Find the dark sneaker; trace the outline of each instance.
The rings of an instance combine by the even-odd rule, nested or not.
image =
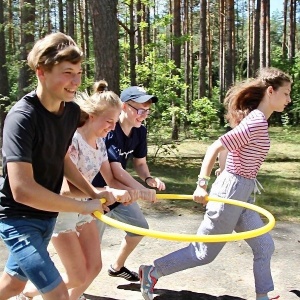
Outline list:
[[[137,273],[129,270],[125,267],[122,267],[119,271],[115,271],[110,265],[110,268],[108,270],[108,275],[112,277],[120,277],[125,279],[131,282],[135,282],[139,281],[139,277]]]
[[[141,286],[141,291],[142,295],[145,300],[153,300],[154,287],[157,282],[157,278],[153,276],[152,271],[153,273],[154,268],[153,266],[141,265],[139,269],[139,275]]]

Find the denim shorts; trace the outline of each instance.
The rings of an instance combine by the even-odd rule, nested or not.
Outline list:
[[[52,291],[63,281],[51,258],[47,250],[48,245],[51,238],[56,220],[56,218],[42,219],[20,218],[8,218],[0,220],[0,235],[9,250],[9,256],[5,268],[6,273],[17,278],[22,281],[30,280],[36,287],[40,293],[46,293]]]

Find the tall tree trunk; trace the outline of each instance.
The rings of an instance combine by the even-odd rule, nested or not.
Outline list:
[[[185,103],[185,108],[188,114],[190,111],[190,84],[191,80],[190,73],[190,42],[189,38],[185,41],[184,46],[184,58],[185,66],[184,70],[185,82],[187,86],[185,90],[185,97],[184,95]],[[184,2],[184,11],[183,30],[183,34],[187,36],[188,38],[190,35],[190,26],[189,9],[190,1],[188,0]],[[186,124],[185,122],[185,126],[186,128]]]
[[[199,37],[200,35],[199,48],[199,99],[203,98],[206,94],[206,81],[207,75],[206,77],[207,56],[207,43],[206,45],[207,36],[206,38],[207,33],[206,29],[207,17],[207,1],[205,0],[200,0],[200,30]]]
[[[235,66],[234,55],[234,29],[235,31],[234,22],[234,0],[226,0],[226,24],[225,45],[225,71],[226,69],[225,76],[225,90],[227,90],[233,83],[235,79],[234,64]]]
[[[84,52],[85,50],[85,57],[87,61],[89,61],[90,55],[90,49],[89,38],[90,34],[89,25],[89,5],[88,0],[84,0],[84,37],[85,41],[84,43],[85,47]],[[90,65],[91,64],[87,63],[85,69],[85,74],[86,78],[89,78],[90,74]]]
[[[208,13],[207,16],[207,27],[208,35],[207,33],[208,38],[208,42],[207,44],[208,50],[207,48],[208,53],[207,58],[207,64],[208,70],[207,68],[208,78],[208,97],[210,98],[212,97],[213,87],[213,75],[212,71],[213,55],[213,39],[212,28],[211,23],[212,25],[211,12],[211,5],[209,0],[207,2]]]
[[[137,31],[137,37],[136,35],[137,43],[137,49],[136,62],[138,65],[141,64],[142,60],[143,47],[142,40],[142,32],[141,28],[142,14],[142,9],[141,0],[137,0],[136,5],[136,13]]]
[[[253,37],[252,52],[253,53],[252,60],[253,69],[252,71],[252,75],[257,72],[258,69],[260,64],[260,53],[259,49],[260,41],[260,22],[261,8],[260,1],[257,0],[256,7],[254,15]],[[255,7],[255,2],[254,5]]]
[[[12,0],[8,0],[7,2],[8,10],[8,37],[9,35],[8,49],[9,53],[15,53],[16,50],[15,43],[13,20],[13,15]]]
[[[6,44],[4,32],[4,1],[0,0],[0,84],[0,139],[0,162],[2,162],[2,148],[3,128],[4,122],[6,115],[5,108],[8,106],[9,102],[9,91],[8,72],[6,64]]]
[[[270,46],[271,48],[270,31],[270,0],[267,0],[266,5],[266,67],[270,67],[271,65],[271,57],[270,53],[271,51]]]
[[[180,13],[181,9],[180,0],[173,0],[173,22],[172,24],[174,40],[172,48],[172,59],[174,60],[176,68],[180,69],[181,65],[181,44],[180,40],[181,34],[181,18]],[[179,136],[179,121],[177,116],[176,113],[173,113],[172,118],[172,140],[178,140]],[[172,99],[172,107],[174,107],[178,106],[178,100],[176,99]],[[181,93],[179,87],[176,91],[177,98],[180,99],[181,95]],[[178,73],[176,69],[173,73],[173,75],[177,75]]]
[[[253,4],[254,0],[248,0],[248,19],[247,38],[247,78],[251,77],[252,75],[252,67],[251,69],[252,63],[251,65],[252,57],[252,39],[253,15]]]
[[[296,8],[297,0],[290,0],[290,26],[289,45],[289,59],[293,64],[293,59],[294,61],[296,50],[295,52],[296,34]]]
[[[79,33],[80,39],[79,37],[80,42],[80,46],[83,51],[84,51],[85,47],[84,29],[84,5],[82,5],[81,1],[77,1],[77,7],[79,23]]]
[[[26,0],[26,6],[25,4],[25,0],[20,0],[21,20],[21,26],[20,59],[22,61],[22,65],[20,69],[18,85],[18,89],[19,93],[18,96],[20,98],[28,92],[28,88],[30,83],[30,73],[29,68],[27,64],[27,56],[29,51],[32,47],[34,42],[34,33],[30,29],[34,27],[35,15],[35,0]]]
[[[266,25],[267,15],[267,0],[261,0],[261,9],[260,28],[260,68],[265,67],[266,67],[266,31],[267,23]]]
[[[58,0],[58,7],[59,23],[59,31],[63,33],[64,31],[64,24],[63,9],[63,0]]]
[[[67,0],[67,34],[73,38],[75,38],[75,21],[74,14],[75,16],[74,7],[74,0]]]
[[[220,103],[223,103],[223,100],[225,92],[225,75],[224,77],[225,69],[224,48],[224,37],[225,27],[225,0],[220,0],[219,3],[219,25],[220,23],[219,30],[219,66],[220,64],[219,71],[220,91]]]
[[[119,84],[120,78],[119,52],[118,33],[119,32],[117,14],[117,8],[118,0],[90,0],[89,3],[90,12],[92,20],[94,45],[95,61],[95,80],[106,79],[109,85],[109,89],[118,94],[120,93],[120,88]]]
[[[133,86],[137,85],[136,78],[136,58],[135,39],[135,28],[134,11],[134,7],[133,0],[130,0],[129,10],[130,12],[130,20],[129,37],[130,57],[130,81],[132,86]]]
[[[282,56],[285,60],[287,57],[287,16],[288,0],[284,0],[283,8],[284,6],[283,15],[283,28],[282,45]]]

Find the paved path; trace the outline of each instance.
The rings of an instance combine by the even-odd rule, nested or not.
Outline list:
[[[252,272],[252,256],[250,248],[244,241],[228,243],[214,262],[209,265],[188,270],[162,278],[157,283],[155,291],[157,295],[154,300],[168,300],[172,299],[181,300],[226,300],[241,300],[245,299],[254,300],[254,282]],[[272,270],[276,289],[274,294],[282,295],[280,300],[298,300],[297,296],[289,292],[292,289],[300,289],[300,224],[278,222],[272,233],[275,241],[276,249],[272,262]],[[124,232],[113,228],[108,228],[105,232],[102,249],[103,259],[103,270],[86,292],[87,298],[93,300],[142,300],[139,290],[139,284],[130,284],[123,279],[110,278],[105,272],[119,248],[119,244]],[[128,260],[127,266],[137,270],[140,264],[150,263],[156,258],[180,247],[185,244],[149,238],[145,237]],[[180,226],[180,233],[195,233],[202,216],[182,214],[178,216],[164,214],[157,212],[147,216],[151,228],[164,231],[177,232]],[[7,252],[4,245],[0,240],[0,266],[2,270],[7,257]],[[58,268],[62,271],[57,254],[51,244],[49,250]],[[41,299],[39,296],[34,299]]]

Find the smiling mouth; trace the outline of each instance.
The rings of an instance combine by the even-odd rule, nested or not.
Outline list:
[[[77,91],[75,90],[73,90],[65,88],[66,91],[73,94]]]

